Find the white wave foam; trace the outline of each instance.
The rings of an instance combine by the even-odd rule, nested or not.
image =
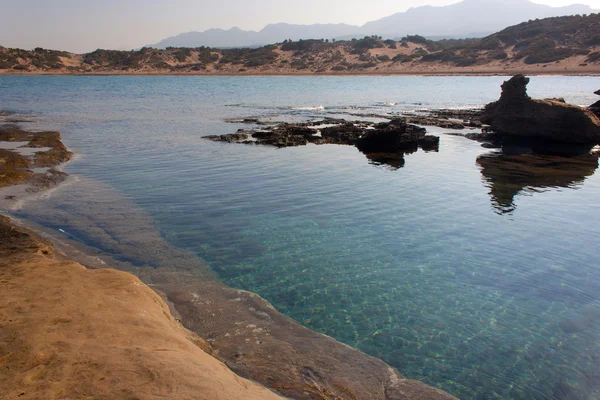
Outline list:
[[[293,107],[292,110],[305,111],[324,111],[325,109],[326,108],[322,105],[318,105],[319,106],[296,107]]]

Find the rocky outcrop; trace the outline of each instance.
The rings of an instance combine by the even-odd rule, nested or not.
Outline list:
[[[600,119],[589,110],[578,106],[568,104],[558,99],[549,99],[543,100],[531,99],[526,92],[526,87],[530,79],[522,75],[517,75],[502,84],[502,93],[499,101],[487,105],[481,118],[482,122],[491,126],[494,131],[500,134],[531,140],[536,140],[577,144],[588,144],[592,145],[600,143]]]
[[[358,140],[363,134],[365,130],[349,122],[347,122],[342,124],[330,127],[324,128],[321,131],[321,136],[326,140],[330,141],[334,143],[347,144],[355,144]]]
[[[387,123],[379,124],[372,130],[367,131],[356,143],[356,147],[364,153],[385,153],[412,152],[416,151],[421,143],[425,143],[427,148],[435,148],[439,143],[439,137],[429,136],[425,135],[426,129],[412,125],[408,125],[404,119],[395,119]]]
[[[0,130],[0,188],[21,184],[28,184],[26,192],[38,192],[58,184],[66,179],[67,175],[55,168],[69,160],[72,155],[61,141],[60,133],[56,132],[31,132],[22,130],[12,125],[1,125]]]
[[[600,117],[600,101],[598,101],[596,102],[590,106],[589,105],[589,110],[593,112],[597,117]],[[594,92],[595,94],[600,95],[600,90],[596,90],[598,91]]]
[[[439,147],[439,137],[431,135],[426,135],[426,129],[412,124],[407,124],[406,118],[396,118],[390,121],[378,124],[358,121],[351,122],[343,120],[327,119],[321,121],[295,124],[284,123],[258,131],[248,131],[240,130],[235,134],[205,136],[206,139],[223,142],[274,146],[279,148],[306,145],[310,143],[315,144],[328,144],[355,145],[374,164],[384,164],[396,169],[404,166],[404,154],[415,152],[420,148],[426,151],[437,151]],[[254,123],[259,123],[258,119],[248,119]],[[234,122],[243,122],[248,120],[244,119]],[[331,125],[324,127],[319,129],[320,125]],[[252,137],[251,141],[248,136]]]

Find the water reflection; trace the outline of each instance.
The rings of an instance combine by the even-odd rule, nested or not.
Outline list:
[[[508,149],[504,147],[501,151],[482,155],[477,158],[477,163],[481,170],[483,177],[490,189],[489,193],[494,207],[500,214],[510,213],[516,209],[514,202],[515,196],[522,192],[531,193],[541,192],[554,188],[574,188],[583,184],[586,178],[592,176],[598,167],[598,154],[590,153],[570,157],[536,154],[528,152],[524,149],[513,148]]]
[[[361,152],[368,160],[371,165],[385,167],[391,170],[396,170],[401,168],[405,166],[405,155],[414,153],[419,150],[416,148],[408,150],[405,150],[401,152],[387,153],[373,153]],[[435,147],[427,150],[421,148],[422,151],[427,152],[439,152],[439,148]]]

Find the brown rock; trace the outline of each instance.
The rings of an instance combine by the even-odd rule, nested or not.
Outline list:
[[[220,362],[201,349],[208,346],[205,341],[184,328],[170,315],[168,306],[159,295],[131,274],[110,269],[88,270],[79,264],[53,257],[48,244],[3,221],[0,225],[0,283],[3,292],[0,298],[0,397],[10,399],[94,398],[99,399],[204,399],[209,400],[282,399],[278,395],[255,383],[239,377]]]
[[[531,99],[526,92],[526,86],[530,79],[522,75],[517,75],[502,84],[502,94],[499,101],[487,105],[481,118],[482,122],[490,125],[493,130],[501,134],[530,139],[582,144],[593,144],[600,143],[600,119],[590,111],[581,107],[564,103],[556,99],[542,100]]]

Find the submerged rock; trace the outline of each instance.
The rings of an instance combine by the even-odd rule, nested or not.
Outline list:
[[[589,110],[578,106],[565,103],[559,99],[549,99],[543,100],[531,99],[526,92],[526,87],[530,79],[522,75],[517,75],[502,84],[502,92],[500,100],[487,105],[481,118],[482,122],[491,126],[493,130],[504,136],[507,135],[519,138],[547,141],[592,145],[600,143],[600,119]]]

